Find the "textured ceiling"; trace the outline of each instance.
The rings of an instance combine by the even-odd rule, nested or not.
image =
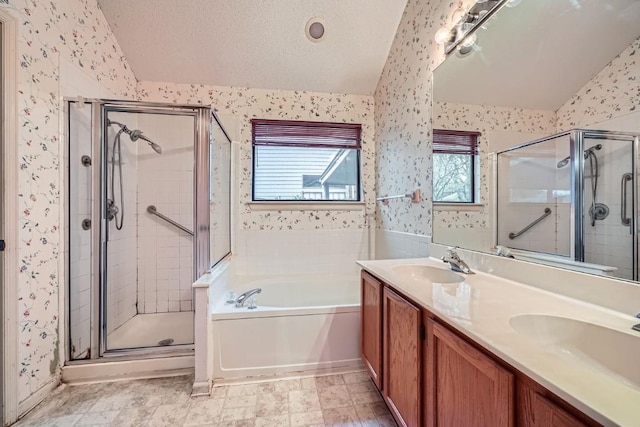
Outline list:
[[[191,0],[187,1],[165,0],[97,0],[111,27],[137,79],[143,81],[157,81],[288,90],[300,90],[370,95],[374,92],[407,0]],[[313,43],[306,38],[305,27],[311,17],[321,17],[326,25],[326,37],[319,43]]]
[[[524,0],[517,7],[501,9],[494,20],[489,21],[488,28],[477,31],[479,50],[463,58],[452,55],[434,71],[434,95],[436,100],[459,103],[548,110],[555,110],[561,106],[640,35],[640,0]]]

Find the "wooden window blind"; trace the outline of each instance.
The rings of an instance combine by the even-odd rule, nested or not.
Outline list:
[[[275,120],[252,119],[252,142],[254,146],[270,146],[268,145],[322,148],[355,149],[361,149],[361,124],[356,124]]]
[[[482,134],[478,132],[475,132],[448,130],[441,130],[437,129],[433,131],[433,143],[432,148],[434,154],[451,154],[472,155],[476,155],[479,153],[478,146],[478,137]]]

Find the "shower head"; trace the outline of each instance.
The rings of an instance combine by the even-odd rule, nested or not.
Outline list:
[[[143,132],[139,130],[134,130],[129,133],[131,140],[135,142],[139,139],[141,139],[147,142],[150,147],[158,154],[162,154],[162,147],[150,139],[143,135]]]
[[[584,158],[587,159],[589,155],[596,155],[593,153],[595,150],[599,150],[602,149],[602,145],[600,143],[589,148],[584,150]],[[557,162],[557,168],[561,168],[565,166],[569,163],[570,157],[571,156],[569,156]]]
[[[121,128],[121,132],[128,134],[132,142],[138,141],[136,140],[141,139],[148,143],[149,146],[158,154],[162,154],[162,148],[161,146],[145,136],[141,130],[131,130],[125,125],[121,123],[109,120],[107,120],[107,125],[110,126],[114,124],[117,125]]]

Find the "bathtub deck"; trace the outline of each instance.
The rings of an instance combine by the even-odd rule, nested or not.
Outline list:
[[[16,424],[17,427],[38,426],[75,426],[99,424],[103,426],[277,426],[329,425],[334,426],[397,426],[381,398],[364,372],[347,374],[293,379],[232,386],[215,387],[210,398],[190,398],[191,377],[181,377],[72,386],[63,386],[54,392],[24,419]]]

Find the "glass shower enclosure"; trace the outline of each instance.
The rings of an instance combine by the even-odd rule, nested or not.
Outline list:
[[[230,140],[209,107],[170,105],[124,101],[90,100],[68,100],[66,104],[67,130],[67,236],[68,300],[67,323],[69,332],[68,353],[70,360],[93,359],[106,356],[148,352],[187,351],[193,348],[193,282],[230,251]]]
[[[534,253],[549,254],[563,257],[569,260],[587,264],[601,274],[638,281],[637,202],[637,175],[638,135],[630,133],[578,129],[561,133],[520,145],[497,154],[497,244]]]

